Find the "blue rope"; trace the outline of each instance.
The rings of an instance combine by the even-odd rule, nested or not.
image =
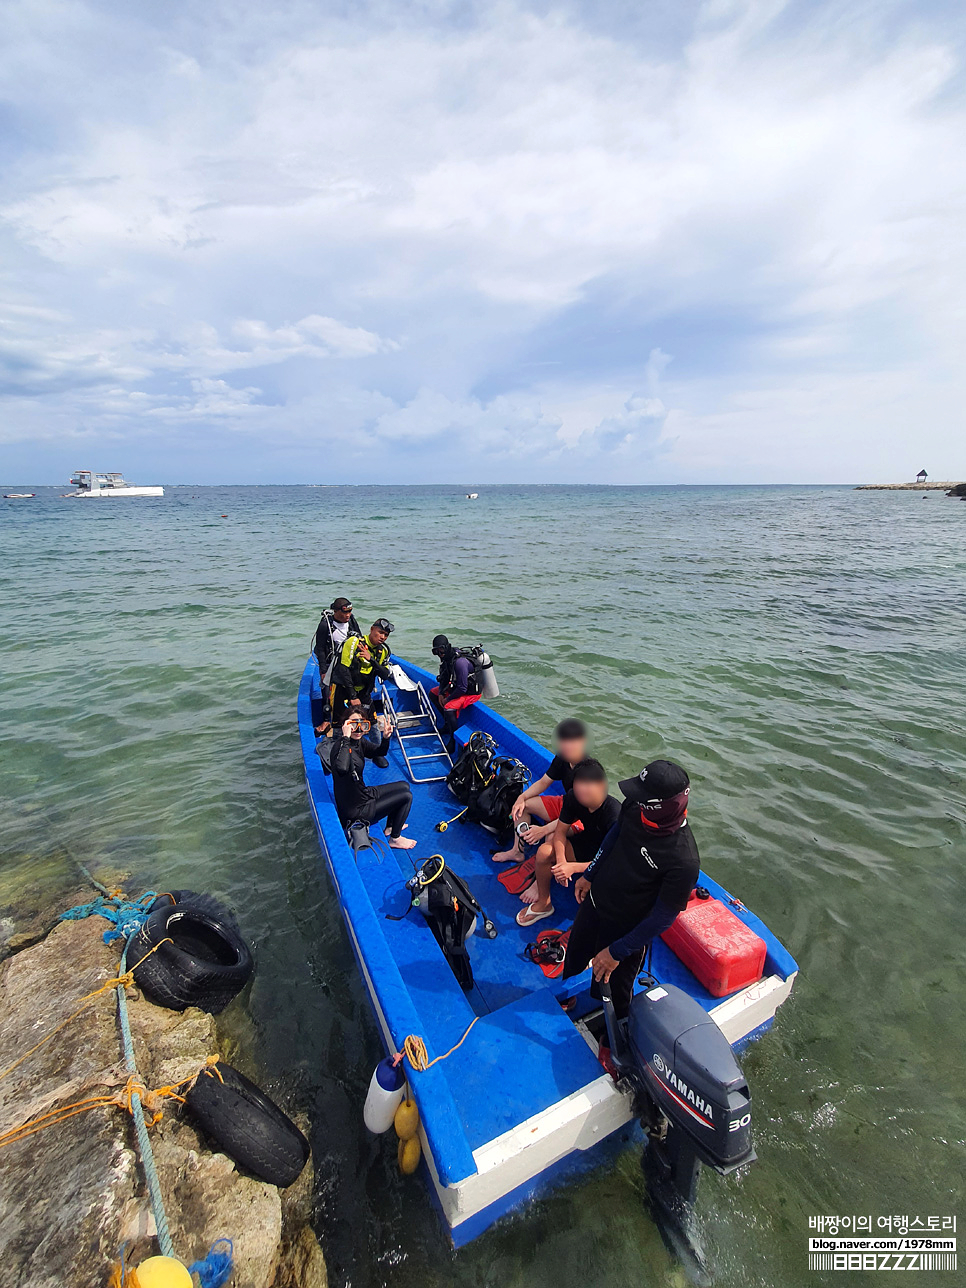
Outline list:
[[[152,1211],[155,1219],[159,1247],[163,1256],[175,1258],[174,1246],[170,1235],[158,1176],[139,1094],[135,1091],[131,1095],[131,1108]],[[126,1068],[132,1075],[138,1074],[129,1022],[125,989],[119,986],[116,990]],[[126,971],[127,945],[125,945],[120,964],[120,974]]]
[[[100,893],[96,900],[69,910],[60,916],[62,920],[81,919],[93,915],[102,916],[113,923],[113,928],[103,934],[105,944],[122,937],[127,941],[121,956],[119,974],[125,974],[128,948],[133,937],[148,918],[150,906],[158,896],[150,890],[133,903],[115,896],[82,864],[75,860],[80,871]],[[139,1094],[131,1091],[131,1108],[152,1211],[155,1220],[158,1244],[162,1255],[177,1260],[167,1221],[159,1180]],[[192,1263],[188,1272],[197,1274],[202,1288],[223,1288],[232,1273],[233,1261],[233,1244],[229,1238],[215,1240],[204,1259]],[[124,987],[116,989],[126,1069],[131,1075],[138,1076]],[[121,1250],[122,1283],[125,1277],[124,1244]],[[219,1244],[227,1244],[227,1252],[218,1251]]]
[[[188,1268],[190,1274],[197,1274],[202,1288],[222,1288],[227,1282],[232,1272],[233,1246],[231,1239],[222,1238],[215,1241],[204,1259],[193,1262]],[[227,1245],[227,1251],[217,1251],[221,1244]]]
[[[119,938],[127,939],[137,932],[148,918],[150,906],[158,896],[155,891],[148,891],[134,902],[112,894],[106,891],[89,903],[76,906],[61,914],[60,920],[77,920],[96,915],[100,916],[113,923],[112,928],[104,932],[103,941],[108,944]]]

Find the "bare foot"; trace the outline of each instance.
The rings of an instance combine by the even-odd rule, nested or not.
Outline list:
[[[397,838],[388,837],[388,844],[390,848],[404,849],[403,850],[415,848],[417,843],[414,839],[401,836]]]
[[[501,863],[515,861],[519,861],[523,856],[522,852],[516,840],[515,839],[513,846],[507,850],[492,854],[492,861],[496,863]]]
[[[534,904],[539,898],[539,894],[536,882],[533,882],[530,886],[521,893],[519,897],[521,901],[526,904]]]

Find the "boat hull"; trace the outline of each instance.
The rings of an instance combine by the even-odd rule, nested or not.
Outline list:
[[[90,498],[161,497],[165,494],[162,486],[133,486],[126,488],[109,488],[85,490],[65,495],[71,499]]]
[[[592,1038],[563,1014],[557,999],[570,989],[588,995],[589,971],[551,992],[542,978],[531,992],[508,998],[485,991],[493,986],[483,978],[473,1039],[450,1059],[412,1077],[412,1089],[420,1110],[424,1171],[445,1229],[456,1247],[471,1241],[500,1218],[599,1163],[639,1134],[630,1097],[600,1070]],[[407,1034],[425,1032],[431,1056],[457,1042],[466,1017],[475,1014],[462,996],[447,998],[449,967],[438,972],[429,957],[411,958],[411,942],[421,942],[413,918],[389,922],[389,912],[401,905],[391,886],[377,888],[397,852],[387,850],[377,864],[351,851],[334,808],[330,786],[316,754],[311,718],[312,691],[318,688],[317,665],[310,658],[299,691],[299,721],[309,801],[327,871],[337,895],[350,942],[387,1053],[398,1053]],[[771,974],[730,998],[703,1000],[733,1046],[740,1046],[767,1031],[777,1008],[791,990],[797,967],[767,930],[742,908],[742,915],[769,936]],[[486,727],[510,753],[532,761],[535,776],[545,768],[550,755],[480,702],[468,715],[461,737],[471,728]],[[516,901],[501,921],[501,975],[511,974],[518,954],[511,920]],[[514,1069],[532,1060],[535,1082],[552,1083],[556,1090],[534,1101],[514,1080]],[[452,1006],[444,1037],[433,1043],[428,1028],[435,1022],[433,1012]],[[481,976],[494,944],[475,948]],[[395,659],[410,675],[426,683],[428,673]],[[475,1098],[467,1095],[466,1082],[483,1088]],[[478,892],[486,877],[474,875],[470,885]],[[426,844],[418,852],[421,857],[436,847]],[[716,894],[728,895],[702,876]],[[445,812],[455,813],[450,796]],[[414,796],[430,791],[416,786]]]

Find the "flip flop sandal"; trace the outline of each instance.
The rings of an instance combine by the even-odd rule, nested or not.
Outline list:
[[[554,908],[551,906],[547,911],[541,912],[533,912],[532,907],[528,905],[517,914],[515,919],[517,924],[522,928],[528,928],[541,920],[545,919],[554,915]]]

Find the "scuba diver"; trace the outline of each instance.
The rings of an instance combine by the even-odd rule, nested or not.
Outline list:
[[[627,1015],[635,982],[647,945],[666,930],[686,907],[691,891],[699,880],[700,864],[697,846],[686,818],[690,788],[688,774],[678,765],[664,759],[648,763],[638,776],[618,783],[625,798],[618,819],[605,837],[595,857],[576,882],[575,893],[579,906],[567,945],[563,979],[582,973],[590,961],[593,971],[592,996],[600,999],[599,982],[610,982],[616,1016],[621,1020]]]
[[[481,699],[481,689],[476,677],[476,666],[473,659],[452,646],[445,635],[437,634],[432,641],[432,653],[439,661],[440,667],[436,686],[431,689],[430,698],[441,714],[446,748],[451,756],[455,751],[455,731],[463,710]]]
[[[377,678],[383,681],[390,679],[389,663],[390,651],[385,642],[395,626],[384,617],[375,620],[367,636],[348,635],[332,667],[330,690],[331,718],[333,725],[342,724],[350,710],[355,710],[370,701]]]
[[[354,615],[350,598],[340,596],[333,600],[329,608],[322,611],[313,641],[313,651],[318,661],[322,700],[313,700],[312,719],[316,734],[326,733],[331,726],[330,687],[333,666],[337,657],[349,635],[362,636],[362,631]]]
[[[386,819],[385,833],[390,847],[400,849],[413,849],[417,841],[402,836],[412,804],[412,794],[409,785],[403,781],[369,787],[364,781],[366,759],[379,762],[388,750],[392,728],[390,721],[382,712],[374,713],[371,708],[360,704],[348,712],[339,732],[335,735],[330,759],[336,808],[343,826],[347,828],[357,821],[368,826],[382,818]],[[378,742],[368,736],[373,727],[378,735]]]
[[[511,815],[515,830],[513,842],[508,850],[492,854],[494,863],[518,861],[523,857],[523,839],[519,830],[522,824],[528,824],[524,829],[526,844],[537,844],[553,833],[566,794],[573,786],[575,766],[586,757],[586,727],[579,719],[569,718],[561,721],[556,728],[557,752],[544,774],[519,795],[513,805]],[[544,795],[548,788],[557,781],[563,787],[563,794]]]

